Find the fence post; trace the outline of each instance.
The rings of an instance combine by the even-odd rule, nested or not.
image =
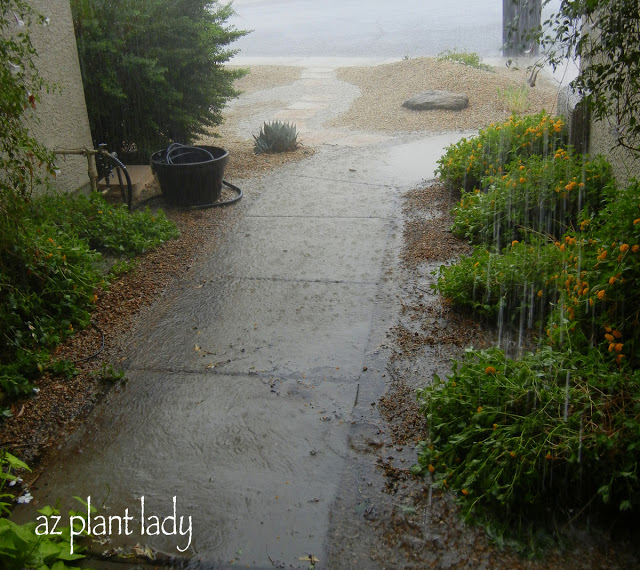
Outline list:
[[[540,26],[541,20],[542,0],[503,0],[503,55],[507,57],[522,55],[539,55],[539,43],[530,36]]]

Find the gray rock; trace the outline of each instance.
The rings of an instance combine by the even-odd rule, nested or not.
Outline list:
[[[459,93],[454,93],[441,90],[430,90],[418,94],[405,101],[401,106],[414,110],[461,110],[467,107],[469,102],[467,95]]]

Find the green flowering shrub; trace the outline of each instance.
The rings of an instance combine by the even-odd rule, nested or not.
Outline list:
[[[583,209],[592,212],[601,209],[605,187],[615,184],[609,163],[601,157],[592,158],[559,148],[554,155],[543,157],[534,155],[525,160],[510,163],[502,177],[490,177],[484,192],[479,190],[464,192],[459,203],[453,210],[454,217],[453,232],[475,244],[483,244],[487,247],[501,249],[514,240],[523,240],[532,234],[556,240],[568,229],[575,226]]]
[[[0,329],[4,332],[0,339],[0,394],[4,407],[13,398],[24,396],[30,392],[33,380],[49,365],[50,351],[73,332],[88,325],[93,304],[97,298],[95,289],[105,284],[98,263],[102,256],[97,250],[130,256],[143,252],[177,235],[177,228],[160,212],[153,215],[150,211],[129,213],[126,207],[109,205],[98,193],[89,197],[46,194],[26,202],[18,197],[6,201],[13,215],[0,218]]]
[[[436,488],[449,489],[456,495],[466,519],[489,524],[498,534],[530,542],[540,526],[555,524],[584,509],[592,513],[637,509],[640,505],[640,481],[638,477],[640,454],[640,370],[621,370],[607,362],[597,350],[585,355],[546,347],[515,360],[506,357],[502,350],[468,351],[463,362],[454,364],[453,372],[445,381],[435,377],[434,384],[418,391],[418,398],[429,425],[428,438],[421,446],[414,472],[430,476]]]
[[[418,396],[430,427],[414,470],[431,478],[436,486],[454,491],[468,520],[484,523],[494,534],[535,548],[541,536],[580,514],[593,520],[621,511],[637,512],[640,507],[640,483],[638,479],[640,416],[640,182],[633,181],[625,187],[616,186],[609,164],[602,158],[589,158],[558,146],[553,154],[521,157],[504,164],[500,176],[484,174],[481,191],[464,192],[455,212],[454,232],[478,244],[472,254],[447,267],[441,266],[435,288],[452,302],[485,319],[496,319],[499,325],[532,332],[529,342],[538,342],[539,350],[511,358],[498,348],[481,352],[470,350],[463,361],[454,363],[452,375],[420,390]]]
[[[513,161],[525,161],[529,156],[537,155],[543,157],[555,155],[557,150],[566,147],[568,140],[567,130],[562,119],[552,117],[545,112],[535,115],[519,117],[513,116],[503,124],[492,124],[479,132],[477,136],[468,139],[463,137],[459,142],[448,147],[445,153],[438,161],[437,174],[449,187],[469,191],[485,188],[503,175]]]
[[[553,290],[544,296],[538,294],[551,274],[557,271],[562,261],[562,254],[554,244],[534,239],[531,243],[520,243],[515,241],[499,253],[491,252],[483,247],[476,247],[471,255],[463,257],[451,266],[441,266],[435,288],[443,296],[453,301],[455,305],[468,309],[481,318],[495,321],[500,317],[502,323],[516,325],[521,322],[525,323],[527,328],[531,328],[545,311],[551,298],[558,296]]]
[[[77,568],[68,564],[83,558],[85,547],[77,544],[77,538],[72,550],[71,528],[59,525],[60,511],[47,505],[39,510],[40,519],[54,517],[51,521],[51,527],[56,527],[56,532],[51,534],[36,531],[40,523],[34,521],[23,524],[17,524],[10,520],[11,508],[16,495],[6,488],[21,481],[15,474],[15,470],[31,471],[26,464],[8,452],[0,449],[0,557],[3,569],[11,570],[16,569],[61,570]],[[68,514],[75,517],[84,517],[85,521],[81,524],[78,518],[74,518],[74,523],[81,526],[74,526],[74,535],[85,534],[80,529],[86,526],[86,514],[73,512]],[[31,493],[27,492],[18,498],[18,502],[31,502]]]

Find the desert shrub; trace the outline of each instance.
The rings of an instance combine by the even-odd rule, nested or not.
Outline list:
[[[549,302],[557,298],[558,292],[550,288],[544,295],[540,294],[551,276],[559,272],[562,265],[563,254],[554,244],[538,239],[528,243],[514,241],[501,252],[492,252],[483,247],[476,247],[471,255],[463,257],[451,266],[441,266],[435,288],[443,296],[453,301],[456,306],[466,308],[480,317],[494,323],[498,321],[506,326],[523,324],[527,329],[533,327],[536,322],[548,313]]]
[[[513,358],[498,349],[468,352],[463,361],[454,363],[452,375],[420,390],[418,396],[430,427],[414,470],[431,478],[436,486],[454,491],[468,520],[484,523],[495,537],[507,537],[530,549],[549,531],[557,532],[562,524],[580,515],[594,520],[621,511],[637,512],[640,502],[638,437],[640,429],[640,184],[636,180],[621,188],[612,179],[610,166],[602,157],[590,158],[558,146],[553,154],[548,154],[542,153],[505,162],[499,175],[485,172],[481,189],[464,192],[455,212],[454,232],[479,244],[470,255],[440,269],[435,288],[452,302],[504,327],[534,328],[528,341],[539,349]]]
[[[640,505],[640,481],[637,474],[640,457],[640,371],[612,366],[597,350],[584,355],[546,347],[515,360],[506,357],[502,350],[468,351],[463,361],[454,364],[453,373],[444,381],[436,377],[433,385],[418,391],[418,397],[429,424],[428,439],[422,444],[414,471],[431,477],[435,487],[451,490],[460,502],[463,514],[469,520],[488,524],[495,533],[530,544],[540,527],[550,528],[568,520],[576,512],[601,513],[637,509]]]
[[[508,112],[518,115],[524,114],[530,105],[528,99],[530,91],[529,87],[526,85],[521,85],[517,87],[513,86],[509,86],[502,89],[498,88],[497,93],[500,100]]]
[[[477,190],[463,193],[461,201],[453,210],[455,220],[452,229],[456,235],[467,238],[473,243],[501,249],[514,240],[522,240],[533,234],[545,236],[557,241],[567,229],[575,227],[582,210],[597,211],[602,207],[605,187],[614,183],[610,164],[601,157],[592,158],[559,147],[554,154],[546,157],[535,155],[507,164],[503,175],[483,178],[484,192]]]
[[[449,187],[471,191],[484,188],[505,173],[509,164],[515,161],[523,161],[535,154],[543,157],[555,155],[558,148],[566,148],[568,137],[566,127],[561,119],[552,117],[545,112],[535,115],[519,117],[512,115],[507,122],[500,124],[492,124],[479,132],[477,136],[470,138],[462,138],[459,142],[448,147],[445,153],[438,161],[437,174]]]
[[[596,346],[610,359],[620,364],[626,363],[637,369],[640,365],[640,184],[634,180],[628,187],[618,189],[610,194],[605,207],[599,213],[589,214],[585,211],[577,231],[565,235],[563,240],[554,244],[563,254],[563,263],[553,278],[561,295],[549,320],[547,331],[550,340],[559,345],[568,345],[571,349],[586,351]]]
[[[459,52],[455,50],[446,50],[437,55],[437,61],[448,61],[465,65],[478,69],[488,71],[493,71],[492,67],[486,64],[482,63],[482,60],[476,52]]]

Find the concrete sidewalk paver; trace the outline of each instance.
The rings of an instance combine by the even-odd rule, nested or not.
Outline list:
[[[367,372],[397,308],[392,275],[400,234],[400,194],[427,177],[446,137],[423,143],[416,136],[394,139],[389,136],[345,131],[325,132],[319,126],[344,92],[331,68],[311,70],[287,92],[288,112],[314,112],[305,125],[310,136],[330,136],[314,156],[244,184],[259,196],[212,257],[199,258],[182,282],[157,302],[132,339],[127,361],[128,384],[124,390],[113,392],[73,437],[41,481],[40,503],[70,502],[72,496],[102,498],[108,488],[110,513],[134,509],[141,496],[162,512],[176,496],[180,515],[193,516],[193,538],[189,551],[197,567],[272,567],[276,563],[295,568],[308,568],[308,554],[326,561],[332,508],[356,452],[348,446],[352,426],[376,420],[375,403],[384,388],[384,366]],[[184,546],[185,536],[141,536],[137,529],[134,535],[113,537],[113,544],[146,544],[175,555]],[[251,100],[268,100],[269,95],[258,93]],[[417,156],[422,168],[408,166]],[[323,85],[315,95],[311,88]]]

